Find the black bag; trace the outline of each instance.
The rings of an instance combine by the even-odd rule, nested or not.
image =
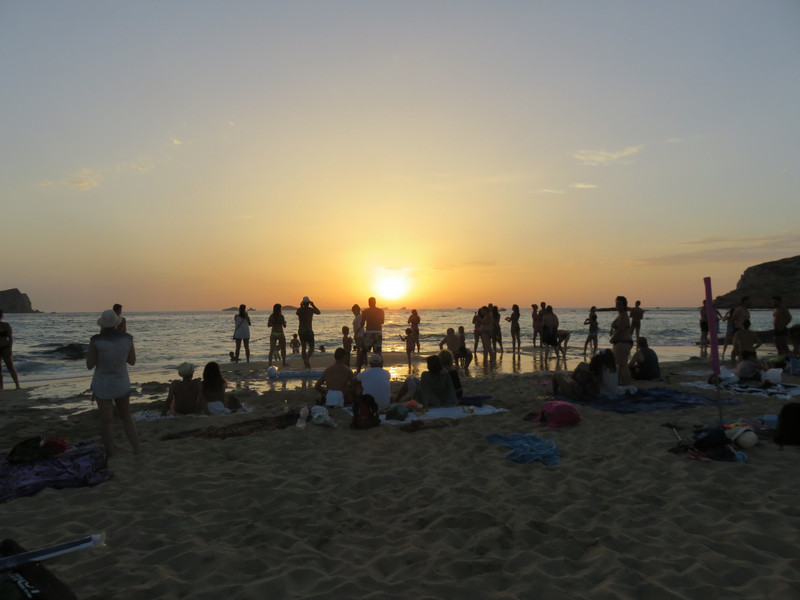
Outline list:
[[[47,446],[43,445],[43,439],[40,435],[39,437],[30,438],[16,444],[7,455],[6,459],[9,464],[17,464],[31,462],[45,458],[49,458],[53,456],[52,450]]]
[[[351,429],[365,429],[374,427],[380,425],[379,408],[373,396],[365,394],[357,398],[353,404],[353,419],[350,425]]]
[[[800,403],[787,403],[781,410],[778,417],[777,431],[774,440],[781,448],[785,445],[800,445]]]

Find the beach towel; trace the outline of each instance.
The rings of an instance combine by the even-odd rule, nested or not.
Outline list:
[[[503,412],[507,412],[507,410],[488,405],[478,406],[463,406],[432,408],[423,413],[409,413],[404,421],[387,419],[385,414],[381,414],[381,423],[389,425],[398,425],[417,420],[450,419],[458,419],[475,416],[484,416]],[[346,406],[344,409],[348,414],[352,415],[352,408]]]
[[[197,414],[182,414],[176,415],[172,414],[162,415],[161,410],[155,409],[147,409],[131,413],[135,422],[155,421],[167,419],[200,418],[211,416],[221,416],[233,414],[251,413],[252,409],[244,405],[234,411],[223,406],[221,402],[215,402],[207,404],[211,415]]]
[[[20,464],[9,464],[6,460],[7,453],[0,454],[0,503],[19,497],[30,496],[48,487],[59,489],[74,487],[93,486],[103,482],[112,477],[107,465],[105,447],[99,442],[87,442],[69,448],[60,455]]]
[[[528,463],[539,461],[548,466],[559,464],[560,458],[555,442],[548,440],[544,440],[532,434],[522,434],[518,433],[506,435],[496,433],[485,436],[488,442],[508,447],[513,450],[505,458],[518,463]]]
[[[542,407],[542,410],[534,414],[531,420],[542,422],[550,428],[563,428],[563,427],[577,424],[582,420],[579,411],[569,402],[556,400],[545,402]]]
[[[744,382],[740,383],[738,380],[723,380],[720,384],[720,390],[731,393],[744,394],[766,397],[772,397],[784,400],[788,400],[800,398],[800,386],[792,384],[766,384],[759,382]],[[687,387],[694,387],[705,390],[716,390],[716,386],[705,381],[697,381],[695,382],[683,382],[679,385]]]
[[[239,437],[258,432],[282,429],[295,425],[299,417],[299,410],[290,412],[284,415],[256,418],[225,426],[212,426],[167,434],[161,437],[162,440],[171,440],[192,437],[198,437],[208,439],[222,439],[230,437]]]
[[[639,389],[636,394],[619,396],[597,396],[590,401],[579,401],[573,400],[573,402],[600,410],[609,411],[625,414],[667,409],[683,409],[701,406],[714,406],[718,403],[725,405],[731,405],[740,404],[739,399],[722,397],[718,399],[715,397],[665,388],[651,388],[649,389]]]

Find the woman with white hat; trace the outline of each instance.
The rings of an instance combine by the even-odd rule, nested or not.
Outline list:
[[[130,410],[130,381],[126,365],[134,365],[136,360],[134,345],[132,335],[115,329],[122,319],[112,309],[103,312],[97,322],[102,332],[91,337],[86,363],[88,369],[95,369],[92,380],[91,388],[93,393],[93,399],[97,402],[101,420],[101,433],[108,457],[113,455],[115,450],[112,426],[114,404],[116,406],[122,420],[125,433],[135,453],[139,450],[137,433]]]

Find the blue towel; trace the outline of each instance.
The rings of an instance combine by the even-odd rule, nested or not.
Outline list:
[[[512,452],[505,457],[517,463],[530,463],[539,460],[548,466],[558,464],[560,459],[555,442],[541,439],[532,434],[515,434],[505,435],[496,433],[485,436],[490,443],[506,446],[512,448]]]
[[[573,401],[599,410],[616,412],[625,414],[665,409],[673,409],[692,408],[700,406],[713,406],[718,402],[723,405],[731,405],[740,403],[738,399],[722,397],[718,399],[710,396],[666,388],[652,388],[650,389],[639,389],[636,394],[615,396],[600,395],[595,397],[590,401]]]

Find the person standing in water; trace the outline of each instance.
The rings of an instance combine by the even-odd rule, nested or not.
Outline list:
[[[512,312],[510,316],[505,317],[506,321],[510,322],[510,329],[512,344],[512,352],[521,352],[521,343],[520,334],[521,328],[519,323],[520,315],[519,305],[515,304],[512,307]]]
[[[298,333],[301,344],[301,355],[306,369],[311,367],[310,360],[314,350],[313,318],[315,314],[321,314],[319,309],[315,305],[307,296],[305,296],[296,312],[299,321],[298,328]]]
[[[14,366],[13,361],[12,349],[13,345],[13,331],[11,325],[3,321],[4,312],[0,309],[0,358],[5,365],[10,375],[16,386],[16,389],[20,389],[18,374]],[[0,390],[4,388],[3,384],[2,367],[0,364]]]
[[[250,329],[251,321],[246,309],[246,305],[241,303],[238,313],[235,317],[235,328],[233,336],[235,343],[235,360],[238,364],[241,345],[243,344],[245,349],[247,363],[249,363],[250,355],[249,343],[250,337]]]

